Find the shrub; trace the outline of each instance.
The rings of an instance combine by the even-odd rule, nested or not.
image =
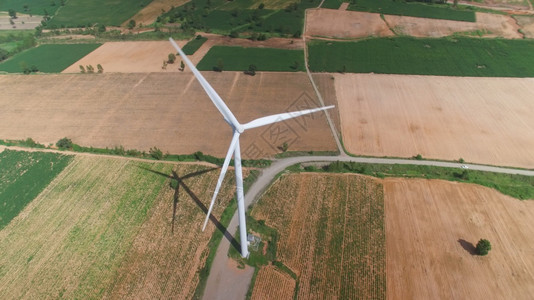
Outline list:
[[[479,255],[484,256],[488,254],[489,250],[491,250],[491,245],[489,241],[485,239],[480,239],[476,246],[476,253]]]
[[[56,143],[56,146],[61,149],[71,149],[73,145],[72,140],[65,137],[61,139]]]
[[[423,158],[421,154],[417,154],[417,155],[413,157],[417,160],[422,160]]]
[[[150,148],[149,152],[150,156],[157,160],[159,160],[163,159],[163,154],[161,150],[156,147],[152,148]]]

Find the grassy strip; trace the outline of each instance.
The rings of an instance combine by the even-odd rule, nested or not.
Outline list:
[[[112,148],[102,148],[86,147],[75,144],[71,142],[67,147],[59,147],[59,150],[68,150],[76,152],[100,154],[105,155],[113,155],[138,158],[159,160],[168,161],[188,162],[201,161],[207,162],[219,165],[223,165],[224,159],[204,154],[202,152],[198,151],[192,154],[179,155],[173,154],[165,154],[159,149],[157,147],[151,148],[149,152],[132,149],[126,150],[123,146],[119,146]],[[29,138],[25,140],[0,140],[0,145],[9,146],[14,146],[34,148],[41,148],[52,149],[52,145],[47,146],[37,143],[33,139]],[[250,160],[243,159],[241,164],[245,167],[266,167],[270,165],[271,161],[266,159]],[[231,160],[230,165],[234,164],[234,160]]]
[[[248,70],[250,65],[255,65],[258,71],[274,71],[285,72],[304,71],[304,52],[300,50],[291,50],[268,48],[250,48],[223,46],[215,46],[210,49],[196,67],[200,70],[213,70],[217,69],[232,71],[241,71]]]
[[[89,1],[83,0],[69,0],[53,18],[48,22],[47,27],[52,28],[85,26],[89,24],[102,24],[106,25],[119,26],[126,21],[151,2],[151,0],[117,0],[113,1],[103,0],[93,0]]]
[[[462,37],[454,37],[438,39],[426,38],[396,37],[394,38],[374,38],[356,42],[346,42],[312,41],[309,45],[309,59],[310,69],[315,72],[341,72],[397,74],[458,76],[490,77],[534,77],[534,57],[531,52],[534,47],[534,40],[519,40],[485,39]]]
[[[310,156],[334,156],[339,155],[339,152],[335,151],[288,151],[276,154],[275,153],[275,158],[286,158],[291,157]]]
[[[188,42],[182,49],[186,55],[193,55],[207,40],[207,38],[203,37],[200,35],[199,34],[196,38]]]
[[[63,155],[54,153],[14,151],[10,150],[4,150],[0,155],[0,205],[2,205],[0,212],[0,230],[4,227],[14,218],[68,165],[71,160],[72,156]]]
[[[432,4],[432,5],[420,3],[407,3],[403,1],[385,0],[358,0],[349,5],[349,10],[352,10],[385,14],[427,18],[474,22],[476,21],[475,14],[470,8],[463,10],[454,9],[449,5],[443,4],[445,5]]]
[[[294,172],[308,171],[313,172],[356,173],[382,178],[389,177],[421,178],[436,179],[477,184],[495,189],[502,193],[521,200],[528,199],[534,199],[534,177],[530,176],[507,174],[461,169],[429,166],[407,165],[400,165],[396,164],[390,165],[370,164],[351,162],[341,162],[337,161],[322,168],[318,168],[312,165],[303,168],[299,165],[292,166],[288,169]]]
[[[223,232],[216,230],[213,235],[208,244],[209,254],[204,267],[200,270],[199,281],[193,299],[201,299],[206,286],[207,281],[212,264],[218,247],[223,237]],[[237,202],[235,196],[230,202],[227,208],[223,212],[219,221],[222,226],[226,228],[229,224],[237,208]],[[243,183],[244,193],[246,193],[249,188],[259,175],[259,171],[255,170],[251,170],[248,176],[244,179]],[[234,237],[234,238],[238,240],[238,237]],[[234,249],[231,246],[230,249]]]
[[[72,44],[56,45],[51,44],[47,45],[43,45],[27,50],[16,55],[10,59],[0,64],[0,71],[4,71],[12,73],[20,73],[30,66],[36,66],[39,72],[52,73],[59,73],[80,59],[100,46],[102,44]]]

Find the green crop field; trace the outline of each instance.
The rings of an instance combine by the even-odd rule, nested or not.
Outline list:
[[[349,10],[353,10],[378,13],[394,15],[399,15],[416,17],[427,18],[475,22],[476,19],[474,11],[470,10],[462,10],[454,9],[447,5],[440,5],[434,4],[430,5],[416,2],[412,2],[408,3],[403,1],[385,0],[358,0],[349,6]]]
[[[102,0],[69,0],[66,4],[52,19],[47,26],[50,27],[70,26],[68,27],[84,26],[88,24],[101,24],[115,26],[119,26],[126,21],[151,2],[151,0],[116,0],[112,1]]]
[[[177,7],[163,14],[161,18],[171,23],[181,23],[184,28],[190,28],[226,34],[232,31],[245,32],[262,32],[274,35],[292,35],[299,36],[303,27],[304,13],[305,9],[318,6],[319,0],[310,0],[298,2],[289,1],[291,2],[275,1],[267,2],[264,8],[259,8],[259,3],[252,3],[247,1],[199,0],[193,0],[179,7]]]
[[[299,50],[290,50],[267,48],[251,48],[220,46],[213,46],[198,64],[197,67],[200,70],[212,70],[222,61],[224,71],[243,71],[248,69],[249,65],[253,64],[257,67],[257,71],[278,71],[282,72],[289,71],[304,71],[304,62],[303,51]]]
[[[57,10],[61,7],[61,0],[49,0],[51,1],[43,0],[0,0],[0,11],[7,11],[10,9],[12,9],[19,13],[27,14],[40,15],[44,15],[47,13],[51,16],[55,14]],[[26,9],[25,4],[27,7]]]
[[[14,218],[64,169],[71,160],[70,156],[51,153],[35,152],[36,153],[4,150],[0,155],[0,229],[4,228]]]
[[[438,39],[425,38],[421,39],[405,37],[383,38],[370,39],[357,42],[336,42],[312,41],[309,45],[309,59],[310,69],[315,72],[340,72],[398,74],[461,76],[490,77],[534,77],[534,41],[528,40],[483,39],[462,37]]]
[[[46,44],[38,47],[27,50],[16,55],[10,59],[0,64],[0,71],[3,71],[13,73],[19,73],[23,72],[25,66],[29,67],[35,65],[40,72],[51,73],[55,73],[60,72],[100,46],[102,44]]]
[[[343,2],[347,2],[349,1],[339,0],[325,0],[322,5],[321,8],[324,8],[337,9],[340,7]]]
[[[193,55],[207,40],[208,39],[204,37],[200,37],[196,36],[198,37],[188,42],[182,49],[186,55]]]
[[[278,232],[273,239],[264,239],[267,244],[267,253],[274,251],[276,256],[271,258],[278,267],[296,280],[297,289],[289,293],[297,299],[322,298],[357,299],[384,299],[386,290],[385,261],[384,192],[380,182],[369,177],[338,174],[300,173],[284,175],[269,188],[251,211],[251,216],[258,221],[254,223],[272,228]],[[258,290],[265,285],[261,278],[256,278],[252,295],[260,295],[255,299],[262,299],[269,294]],[[259,246],[259,251],[263,252],[263,248]],[[251,251],[251,257],[257,254]]]

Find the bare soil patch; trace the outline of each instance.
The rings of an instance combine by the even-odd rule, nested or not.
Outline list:
[[[179,58],[177,63],[169,65],[166,70],[162,69],[163,61],[167,60],[170,53],[176,53],[176,51],[168,41],[136,41],[134,42],[107,42],[63,71],[63,73],[80,73],[79,64],[84,66],[91,65],[96,68],[96,64],[101,64],[106,73],[116,72],[133,73],[158,72],[179,72]],[[177,41],[180,46],[186,45],[186,41]]]
[[[20,75],[0,76],[0,84],[3,88],[0,100],[0,138],[5,139],[25,139],[30,137],[43,144],[56,143],[60,138],[69,137],[77,144],[104,148],[122,145],[127,149],[148,150],[155,146],[166,152],[184,154],[199,151],[221,157],[225,156],[231,137],[230,129],[191,73],[159,73],[106,74],[67,74],[24,76]],[[243,123],[267,115],[319,106],[306,73],[266,73],[258,72],[256,76],[247,76],[240,72],[205,72],[205,76],[226,102],[239,121]],[[241,147],[244,158],[266,157],[280,152],[279,147],[286,141],[291,151],[303,150],[336,151],[336,146],[323,113],[319,113],[248,131],[241,137]]]
[[[178,7],[190,1],[188,0],[154,0],[135,15],[131,19],[135,20],[137,25],[149,25],[155,22],[158,16],[162,15],[162,11],[169,11],[173,6]],[[126,26],[130,20],[127,20],[121,25]]]
[[[534,38],[534,16],[514,16],[514,17],[521,28],[522,31],[525,36],[525,38],[529,38],[530,39]]]
[[[306,22],[306,36],[312,36],[342,38],[360,38],[370,36],[393,36],[394,34],[388,27],[386,23],[381,19],[380,14],[351,11],[324,9],[311,9],[307,11]]]
[[[534,242],[532,238],[534,231],[534,203],[530,201],[520,201],[501,194],[491,189],[474,185],[433,180],[413,179],[388,179],[384,181],[386,216],[387,273],[387,299],[529,299],[534,293],[534,275],[531,271],[534,267]],[[491,241],[492,249],[487,256],[481,257],[472,254],[475,245],[481,237]]]
[[[426,158],[453,160],[464,159],[469,162],[528,168],[534,168],[534,108],[534,78],[472,78],[429,76],[386,75],[364,74],[335,74],[335,83],[340,114],[344,145],[349,152],[360,155],[406,157],[410,157],[420,154]]]
[[[11,25],[10,21],[11,17],[7,14],[0,13],[0,30],[24,30],[33,29],[40,25],[43,18],[42,16],[31,16],[17,13],[17,18],[13,19],[14,25]]]
[[[485,37],[499,37],[512,39],[515,38],[522,38],[522,36],[518,31],[519,27],[511,16],[476,12],[476,23],[469,22],[431,19],[389,15],[384,15],[386,21],[395,33],[404,35],[408,35],[418,37],[440,37],[447,36],[459,32],[480,32]]]
[[[525,11],[531,9],[532,9],[531,5],[528,0],[482,0],[481,2],[467,1],[459,1],[459,3],[464,4],[481,7],[485,8],[502,10],[507,9],[517,10],[521,11],[521,10]]]

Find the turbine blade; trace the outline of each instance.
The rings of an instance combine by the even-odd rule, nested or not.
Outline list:
[[[233,153],[239,140],[239,136],[240,134],[236,131],[235,131],[229,148],[222,167],[220,175],[218,179],[216,187],[210,203],[206,218],[201,231],[204,231],[209,219],[212,209],[221,186],[228,168]]]
[[[262,126],[274,123],[293,118],[308,114],[333,108],[335,106],[330,106],[317,108],[299,111],[294,112],[284,113],[273,115],[265,117],[259,118],[243,125],[244,130]]]
[[[224,119],[235,128],[238,128],[240,125],[236,118],[221,98],[213,88],[207,81],[185,54],[182,50],[172,38],[169,39],[171,43],[178,52],[185,63],[192,72],[206,92],[209,97],[214,104],[223,116]]]

